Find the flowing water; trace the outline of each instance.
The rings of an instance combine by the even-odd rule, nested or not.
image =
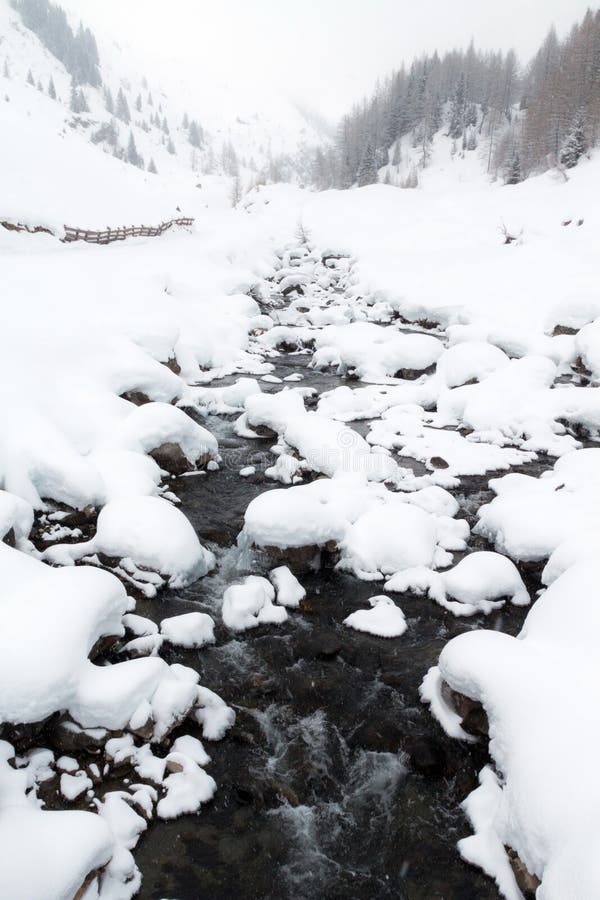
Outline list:
[[[264,478],[263,469],[274,462],[269,441],[247,440],[234,435],[233,417],[212,417],[206,423],[220,440],[223,463],[219,472],[178,479],[173,486],[201,539],[218,552],[218,571],[184,591],[167,593],[138,604],[139,613],[158,619],[196,609],[212,613],[217,622],[217,645],[198,652],[170,649],[166,658],[199,668],[202,683],[218,692],[236,711],[238,722],[222,742],[206,746],[213,759],[208,769],[219,785],[215,799],[196,816],[152,825],[135,853],[144,877],[141,898],[181,900],[236,898],[404,898],[412,900],[485,900],[498,897],[494,884],[459,858],[455,842],[470,831],[459,804],[477,783],[477,774],[487,759],[485,748],[448,740],[419,700],[418,685],[448,639],[465,630],[483,626],[517,633],[526,612],[509,607],[486,618],[456,619],[431,601],[406,595],[397,598],[408,619],[409,630],[398,640],[383,640],[343,627],[342,619],[381,589],[330,568],[300,578],[308,593],[303,612],[292,612],[285,626],[256,629],[234,637],[220,625],[220,601],[225,587],[244,573],[236,543],[247,505],[260,492],[280,486]],[[307,357],[296,354],[278,359],[276,375],[299,371],[306,377],[301,384],[323,391],[343,383],[339,377],[307,370]],[[457,495],[468,519],[489,496],[486,478],[463,479]],[[238,473],[244,465],[257,465],[256,474],[244,480]],[[540,586],[535,573],[528,574],[530,590]],[[263,384],[264,389],[280,390],[282,386]],[[539,465],[527,468],[534,475]]]

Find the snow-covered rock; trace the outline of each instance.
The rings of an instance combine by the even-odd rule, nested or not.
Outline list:
[[[354,612],[344,619],[343,624],[356,630],[380,637],[389,638],[400,637],[408,627],[402,610],[396,605],[392,599],[384,595],[370,598],[369,603],[372,608],[368,610],[362,609]]]
[[[161,620],[160,631],[167,641],[173,645],[189,649],[197,649],[215,642],[214,631],[214,621],[209,615],[199,612],[191,612]]]
[[[270,582],[264,578],[256,576],[248,576],[242,585],[231,585],[225,592],[223,597],[222,616],[224,624],[232,631],[244,631],[262,624],[279,624],[287,620],[288,616],[286,609],[282,606],[274,606],[275,591]]]

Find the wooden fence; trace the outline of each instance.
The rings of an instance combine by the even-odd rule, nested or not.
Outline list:
[[[6,230],[19,232],[36,233],[41,233],[54,234],[50,229],[43,226],[30,226],[18,223],[14,223],[6,221],[1,221],[0,223]]]
[[[191,218],[179,218],[164,222],[157,226],[135,226],[119,227],[115,229],[108,228],[103,231],[99,231],[75,228],[68,226],[64,226],[65,234],[63,242],[71,242],[82,240],[90,243],[101,244],[108,244],[115,241],[122,241],[129,237],[147,237],[158,236],[175,226],[192,226],[195,220]]]
[[[102,231],[76,228],[64,225],[64,236],[61,240],[66,243],[80,241],[104,245],[116,241],[122,241],[129,237],[149,237],[158,236],[175,226],[193,226],[194,218],[183,217],[164,222],[157,226],[125,226],[114,229],[108,228]],[[14,223],[6,221],[0,221],[0,225],[10,231],[54,234],[51,230],[43,226],[30,226],[19,223]]]

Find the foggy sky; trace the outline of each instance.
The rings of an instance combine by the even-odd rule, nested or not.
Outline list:
[[[80,14],[92,28],[114,35],[146,69],[194,78],[213,72],[234,82],[265,84],[334,118],[371,90],[377,78],[422,53],[467,46],[471,38],[483,49],[514,49],[525,62],[537,48],[552,23],[562,35],[584,14],[590,0],[381,0],[124,0],[64,0],[64,6]]]

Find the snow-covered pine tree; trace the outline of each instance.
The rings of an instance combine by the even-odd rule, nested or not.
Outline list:
[[[49,80],[48,87],[48,94],[51,99],[56,100],[57,95],[55,85],[52,76],[51,76]]]
[[[583,155],[587,152],[589,145],[587,131],[588,130],[587,117],[584,110],[579,109],[573,118],[570,131],[565,140],[560,155],[560,163],[567,168],[571,168],[575,166]]]
[[[104,104],[107,111],[111,116],[115,114],[115,107],[112,93],[109,87],[105,85],[103,93]]]
[[[369,138],[366,143],[357,174],[357,183],[359,187],[377,183],[378,179],[378,173],[376,155],[371,139]]]
[[[90,111],[84,95],[73,76],[72,75],[70,89],[70,110],[77,115],[83,112]]]
[[[27,75],[27,83],[32,86],[35,86],[35,83],[32,71],[33,70],[29,69]]]
[[[137,99],[136,97],[135,107],[138,112],[142,112],[142,99],[141,94],[138,94]]]
[[[241,182],[239,174],[233,178],[231,193],[231,204],[234,209],[240,201],[242,197],[242,189]]]
[[[153,158],[151,158],[148,167],[148,172],[152,174],[158,174],[157,170],[156,165]]]
[[[515,149],[508,165],[506,173],[505,182],[508,185],[513,185],[517,184],[522,180],[522,176],[520,156],[518,150]]]
[[[175,148],[173,141],[171,137],[169,137],[169,139],[167,143],[167,150],[169,154],[174,155],[176,151]]]
[[[190,123],[189,118],[187,112],[185,112],[183,116],[182,123],[182,128],[187,131],[190,126]]]
[[[117,97],[117,101],[115,115],[126,124],[131,123],[131,117],[128,103],[122,88],[120,87]]]
[[[164,117],[161,126],[163,132],[167,135],[171,134],[170,133],[168,122],[166,117]]]
[[[203,136],[201,127],[196,120],[192,120],[189,124],[189,140],[192,146],[199,149],[202,147],[203,141]]]
[[[456,139],[462,136],[466,122],[466,79],[464,71],[459,76],[451,103],[449,127],[448,133],[450,137]]]
[[[140,157],[138,153],[133,131],[130,131],[126,158],[127,162],[135,166],[139,166]]]

